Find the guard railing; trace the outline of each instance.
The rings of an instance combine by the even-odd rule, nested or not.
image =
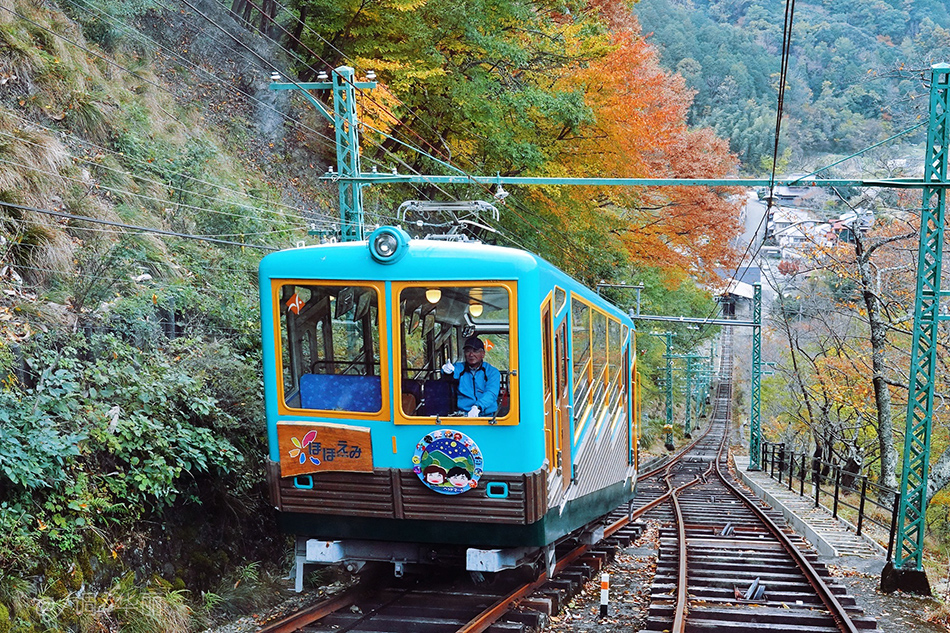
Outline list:
[[[824,460],[803,452],[797,453],[787,449],[784,443],[763,442],[761,448],[761,462],[763,470],[772,478],[804,497],[806,493],[813,498],[816,509],[824,501],[834,517],[850,521],[855,527],[858,535],[862,535],[866,522],[875,525],[888,533],[888,560],[891,560],[900,496],[900,492],[871,480],[868,476],[847,468],[838,463]]]

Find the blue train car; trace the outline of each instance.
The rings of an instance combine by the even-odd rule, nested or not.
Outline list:
[[[344,563],[355,570],[368,561],[389,561],[401,568],[415,563],[464,561],[471,571],[494,571],[533,562],[563,537],[596,531],[598,518],[630,499],[636,482],[638,413],[634,327],[624,313],[540,258],[524,251],[475,243],[411,239],[397,227],[381,227],[366,241],[287,250],[266,256],[260,264],[264,378],[269,449],[268,474],[271,495],[284,530],[298,537],[298,581],[305,563]],[[475,408],[472,387],[480,388]]]

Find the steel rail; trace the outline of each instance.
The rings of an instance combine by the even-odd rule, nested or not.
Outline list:
[[[548,579],[547,572],[543,572],[538,579],[520,586],[509,594],[495,602],[487,609],[473,618],[459,629],[457,633],[480,633],[486,630],[508,611],[515,607],[523,599],[541,587]],[[624,527],[632,520],[640,516],[670,497],[675,492],[699,483],[699,477],[669,491],[660,497],[641,506],[605,527],[604,534],[606,539]],[[689,451],[710,432],[713,425],[709,424],[704,432],[689,444],[684,447],[667,462],[649,471],[638,475],[638,480],[653,476],[664,471],[669,475],[670,469]],[[574,549],[559,559],[555,566],[555,575],[589,551],[592,546],[584,544]]]
[[[260,629],[258,633],[292,633],[333,613],[354,604],[364,590],[357,586],[338,595],[291,615]],[[543,572],[538,578],[520,586],[496,602],[458,629],[459,633],[481,633],[486,630],[507,612],[516,606],[521,600],[535,592],[549,579],[547,572]],[[698,478],[669,491],[660,497],[639,507],[627,515],[605,527],[605,538],[611,536],[624,527],[632,520],[640,516],[665,500],[675,491],[694,485],[699,482]],[[650,477],[664,471],[668,474],[671,468],[690,450],[709,433],[712,425],[708,425],[704,433],[684,447],[667,462],[649,471],[638,475],[638,479]],[[559,573],[576,560],[591,550],[592,546],[584,544],[576,548],[560,558],[555,566],[554,574]]]
[[[358,586],[260,629],[259,633],[292,633],[333,613],[354,604],[365,589]],[[499,599],[460,628],[457,633],[482,633],[525,598],[541,588],[549,578],[547,572],[542,572],[537,579],[519,586],[507,595]],[[658,498],[640,506],[628,514],[605,527],[605,538],[611,536],[635,519],[671,497],[675,493],[701,482],[698,477],[675,488],[667,481],[671,489]],[[709,434],[713,424],[709,424],[703,433],[672,456],[669,461],[643,473],[638,474],[638,480],[651,477],[661,472],[666,472],[665,480],[670,476],[670,470],[699,442]],[[593,546],[584,544],[574,549],[557,560],[554,570],[555,576],[579,558],[591,550]]]
[[[259,629],[258,633],[292,633],[335,612],[354,604],[364,590],[359,585],[326,600],[284,618],[272,624]]]
[[[688,578],[685,524],[677,496],[673,494],[671,498],[674,514],[676,518],[678,537],[678,576],[680,580],[677,584],[677,590],[675,604],[673,625],[671,630],[675,633],[681,633],[685,631],[685,627],[688,608],[687,577]]]
[[[724,429],[715,461],[711,461],[702,475],[697,475],[694,480],[677,488],[673,489],[668,474],[665,480],[670,488],[669,494],[673,508],[674,519],[677,528],[678,540],[677,552],[678,556],[678,576],[677,589],[674,607],[674,621],[671,629],[672,633],[684,633],[686,629],[686,619],[688,612],[689,599],[688,594],[688,582],[687,547],[685,523],[677,496],[681,491],[705,479],[709,475],[718,459],[726,440],[727,434]],[[712,427],[715,422],[711,421],[707,433]]]
[[[671,489],[657,498],[640,506],[625,516],[605,527],[605,537],[608,537],[669,498],[675,492]],[[691,442],[675,453],[669,461],[649,471],[638,474],[638,481],[651,477],[663,471],[667,472],[688,452],[694,448],[696,444],[706,437],[712,428],[712,424],[708,424],[704,432]],[[697,482],[689,482],[682,487],[690,486]]]
[[[740,489],[726,478],[720,470],[719,463],[722,447],[715,463],[716,474],[720,479],[759,519],[779,542],[785,550],[795,562],[825,606],[837,626],[842,633],[858,633],[858,629],[826,583],[821,578],[815,569],[791,540],[772,519],[768,517],[762,509],[743,494]]]

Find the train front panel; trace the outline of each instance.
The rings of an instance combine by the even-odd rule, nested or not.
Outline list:
[[[519,327],[522,312],[537,313],[538,259],[519,251],[478,245],[413,242],[399,262],[381,263],[371,258],[366,242],[291,250],[264,258],[261,267],[262,326],[272,495],[287,531],[327,538],[387,538],[404,541],[504,545],[547,540],[539,520],[545,513],[541,409],[525,399],[540,392],[540,373],[531,365],[541,341],[536,328]],[[498,396],[475,415],[459,407],[464,397],[457,372],[445,373],[443,366],[463,361],[463,345],[474,337],[485,347],[485,362],[497,370]]]

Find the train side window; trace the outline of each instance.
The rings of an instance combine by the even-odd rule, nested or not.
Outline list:
[[[571,321],[572,327],[571,331],[572,343],[573,370],[575,389],[582,383],[589,382],[589,365],[591,353],[590,344],[590,309],[587,304],[574,300],[571,307]]]
[[[555,286],[554,291],[554,315],[559,315],[565,306],[567,297],[566,291],[558,286]]]
[[[607,382],[606,370],[607,370],[608,351],[607,347],[608,343],[607,338],[607,318],[605,314],[598,311],[594,311],[592,321],[592,338],[593,380],[599,383],[603,383]]]
[[[608,344],[610,384],[615,385],[622,384],[621,372],[622,366],[622,351],[623,341],[621,337],[621,324],[612,318],[608,320]]]
[[[409,417],[453,416],[469,410],[471,386],[461,382],[472,375],[461,372],[465,367],[464,343],[470,338],[477,337],[485,347],[484,362],[498,370],[499,393],[493,402],[481,401],[480,418],[500,418],[506,416],[510,408],[511,331],[513,327],[510,310],[511,299],[509,289],[500,285],[469,285],[457,282],[429,282],[424,285],[408,285],[398,290],[398,319],[401,353],[401,364],[397,388],[403,415]],[[477,375],[479,391],[488,373]],[[442,369],[450,363],[458,368],[450,374]]]
[[[380,356],[379,291],[373,286],[296,283],[284,283],[280,289],[281,360],[285,403],[290,408],[311,410],[377,413],[382,410],[382,389]]]

